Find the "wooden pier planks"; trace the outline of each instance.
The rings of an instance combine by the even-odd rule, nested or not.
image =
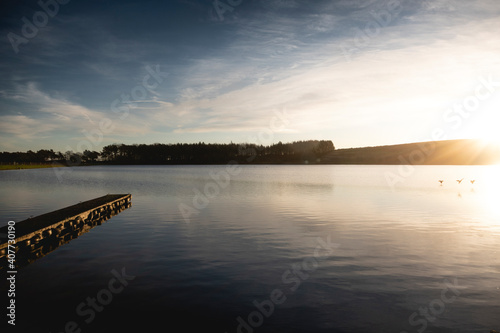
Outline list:
[[[131,194],[109,194],[101,197],[83,202],[58,210],[21,221],[15,224],[15,239],[16,257],[20,259],[25,256],[24,261],[31,262],[33,259],[38,258],[52,251],[59,246],[66,243],[84,233],[97,226],[131,206]],[[9,238],[2,237],[0,248],[0,260],[6,257]],[[8,225],[0,229],[0,234],[8,235]]]

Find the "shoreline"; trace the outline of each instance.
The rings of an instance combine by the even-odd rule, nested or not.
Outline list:
[[[0,171],[7,170],[19,170],[30,169],[51,168],[66,167],[65,165],[61,164],[18,164],[14,165],[0,165]]]
[[[348,166],[421,166],[495,166],[500,164],[496,163],[472,164],[459,164],[461,163],[454,164],[450,163],[446,164],[407,164],[399,163],[401,164],[391,163],[334,163],[330,162],[324,163],[320,162],[310,163],[278,163],[264,162],[262,163],[238,163],[238,165],[245,166],[298,166],[296,165],[313,166],[339,165]],[[65,168],[81,167],[100,166],[221,166],[228,165],[222,163],[200,164],[196,163],[190,164],[185,163],[177,164],[119,164],[104,163],[100,164],[91,164],[74,166],[58,165],[0,165],[0,171],[25,170],[33,169],[56,168],[64,167]]]

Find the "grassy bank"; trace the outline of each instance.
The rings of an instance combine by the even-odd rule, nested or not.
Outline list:
[[[64,165],[60,164],[17,164],[15,165],[0,165],[0,170],[7,170],[26,169],[32,169],[45,168],[60,167],[64,167]]]

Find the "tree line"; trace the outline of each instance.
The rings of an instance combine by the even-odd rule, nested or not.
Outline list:
[[[0,152],[0,164],[60,163],[69,165],[90,164],[223,164],[233,161],[244,164],[249,163],[314,163],[319,160],[325,155],[335,150],[333,142],[328,140],[309,140],[286,143],[279,142],[271,145],[243,144],[207,144],[202,142],[190,144],[185,143],[169,144],[113,144],[105,146],[100,152],[96,151],[73,152],[69,151],[62,153],[43,149],[36,152],[32,151],[24,152]]]

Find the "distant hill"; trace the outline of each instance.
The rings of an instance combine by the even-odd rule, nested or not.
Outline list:
[[[324,164],[402,164],[425,165],[484,165],[500,163],[500,146],[491,144],[487,145],[477,140],[447,140],[441,141],[425,142],[384,146],[343,149],[339,149],[329,153],[322,157],[319,163]]]

